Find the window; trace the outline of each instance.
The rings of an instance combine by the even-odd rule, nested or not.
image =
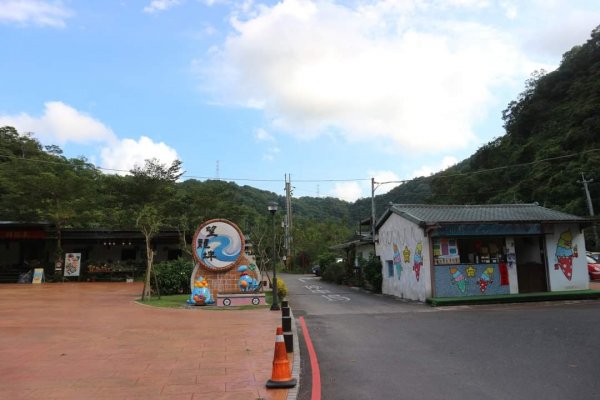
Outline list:
[[[386,263],[387,263],[388,271],[388,277],[393,277],[394,275],[394,268],[393,261],[391,260],[387,260]]]

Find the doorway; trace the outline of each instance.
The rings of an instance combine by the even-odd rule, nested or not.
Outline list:
[[[542,237],[532,236],[525,237],[515,237],[515,246],[517,270],[517,274],[519,293],[548,292],[547,269],[544,253],[544,243]]]

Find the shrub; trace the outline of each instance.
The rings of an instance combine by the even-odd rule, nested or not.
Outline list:
[[[280,278],[277,278],[277,291],[278,297],[280,300],[285,298],[288,294],[288,290],[287,286],[284,281]]]
[[[364,277],[365,281],[365,288],[370,289],[380,294],[382,287],[382,266],[379,257],[372,255],[368,260],[361,259],[360,262]]]
[[[190,293],[190,281],[193,270],[193,264],[189,259],[179,258],[175,260],[166,261],[154,264],[153,270],[156,275],[156,279],[159,285],[159,294],[164,295]],[[156,290],[156,282],[153,276],[151,282],[152,290]]]
[[[326,265],[325,269],[322,273],[322,280],[333,282],[337,284],[342,284],[346,277],[346,268],[344,263],[336,263],[335,260],[332,264]]]

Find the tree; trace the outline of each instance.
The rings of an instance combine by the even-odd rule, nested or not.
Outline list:
[[[176,160],[169,166],[162,164],[156,159],[146,160],[144,168],[136,167],[130,171],[132,175],[128,181],[129,185],[129,195],[133,206],[138,208],[136,214],[136,225],[142,232],[145,238],[147,265],[142,300],[149,299],[151,294],[150,280],[154,255],[152,247],[152,240],[159,232],[171,214],[169,206],[176,190],[175,182],[182,176],[181,161]]]
[[[139,227],[145,237],[147,265],[142,296],[142,302],[151,297],[151,289],[150,280],[154,255],[154,251],[152,247],[152,239],[159,233],[163,220],[158,210],[152,205],[145,205],[139,213],[136,222],[136,226]]]

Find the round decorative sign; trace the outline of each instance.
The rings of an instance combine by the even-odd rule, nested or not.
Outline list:
[[[206,222],[199,226],[195,233],[193,241],[194,248],[193,255],[196,260],[204,267],[213,271],[225,271],[233,267],[243,253],[245,243],[243,235],[239,228],[230,221],[223,219],[214,219]]]

